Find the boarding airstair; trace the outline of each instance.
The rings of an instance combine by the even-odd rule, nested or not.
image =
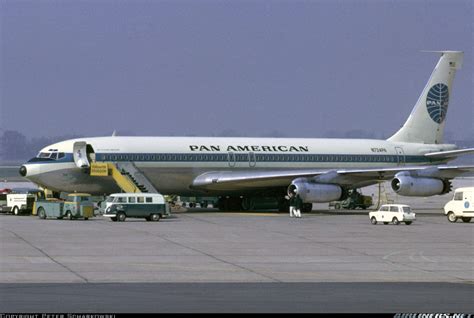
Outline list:
[[[90,176],[103,177],[109,176],[113,178],[117,185],[121,188],[123,192],[130,193],[137,193],[141,192],[148,193],[159,193],[156,189],[141,171],[137,168],[133,162],[129,162],[113,163],[114,162],[101,163],[93,162],[90,166]]]
[[[394,203],[395,200],[394,199],[389,191],[388,192],[385,186],[386,182],[384,181],[380,181],[378,185],[379,189],[378,194],[378,201],[376,209],[377,209],[383,204],[389,204]]]
[[[116,164],[117,168],[121,171],[122,175],[126,176],[131,179],[134,184],[140,189],[140,192],[153,193],[159,193],[153,185],[143,173],[137,168],[133,162],[125,162]]]

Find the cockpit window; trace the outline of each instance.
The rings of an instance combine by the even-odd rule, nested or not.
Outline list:
[[[52,153],[40,152],[37,157],[40,158],[50,158],[51,154]]]
[[[37,156],[37,158],[44,159],[46,159],[57,160],[65,157],[65,153],[56,151],[52,151],[54,152],[40,152]]]

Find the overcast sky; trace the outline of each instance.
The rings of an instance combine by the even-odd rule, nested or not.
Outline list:
[[[461,50],[465,52],[464,68],[456,74],[445,128],[457,137],[474,136],[473,75],[473,1],[175,1],[1,1],[1,101],[0,124],[2,130],[17,130],[29,137],[74,134],[89,136],[111,134],[113,130],[141,135],[215,135],[230,129],[242,135],[259,136],[276,130],[289,137],[318,137],[329,131],[365,130],[388,136],[404,123],[439,58],[437,54],[419,52],[423,50]]]

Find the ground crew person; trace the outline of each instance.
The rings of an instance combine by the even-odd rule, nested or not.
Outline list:
[[[296,194],[296,197],[294,198],[295,202],[295,205],[294,214],[296,218],[301,218],[301,210],[303,205],[303,201],[300,197],[299,194]]]
[[[294,194],[293,193],[289,193],[289,210],[290,216],[291,218],[295,216],[295,211],[296,199]]]

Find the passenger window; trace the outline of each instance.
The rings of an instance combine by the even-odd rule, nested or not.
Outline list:
[[[58,153],[58,159],[60,159],[66,156],[65,155],[63,152],[59,152],[61,153]]]
[[[454,200],[463,200],[463,192],[456,192],[454,196]]]
[[[57,160],[58,156],[58,153],[52,153],[50,157],[52,159]]]
[[[391,206],[390,208],[390,212],[398,212],[399,211],[397,206]]]
[[[389,211],[389,207],[387,206],[382,206],[380,210],[381,211]]]
[[[145,201],[144,202],[144,197],[137,197],[137,203],[144,203]]]
[[[152,197],[146,197],[146,203],[152,203]]]
[[[134,197],[128,197],[128,203],[136,203],[136,198]]]
[[[122,203],[126,203],[126,197],[118,197],[116,202]]]

